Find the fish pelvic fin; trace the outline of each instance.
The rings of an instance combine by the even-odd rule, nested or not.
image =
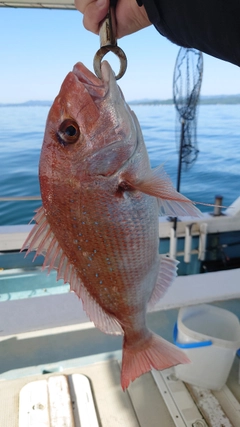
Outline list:
[[[115,317],[106,313],[90,294],[82,282],[76,269],[71,263],[60,246],[57,239],[51,229],[46,217],[44,208],[40,207],[36,212],[36,214],[33,219],[36,223],[27,238],[22,247],[21,251],[27,249],[26,256],[32,251],[36,251],[34,259],[39,255],[43,255],[45,257],[42,269],[47,269],[48,275],[52,269],[57,270],[57,281],[61,279],[70,284],[70,290],[76,293],[78,297],[82,300],[83,308],[92,322],[103,332],[108,334],[121,335],[123,334],[123,329]]]
[[[158,198],[159,204],[159,211],[161,215],[180,216],[202,217],[202,214],[192,201],[181,194],[174,188],[170,178],[163,168],[163,165],[161,165],[156,168],[151,170],[145,175],[144,179],[136,183],[129,182],[130,186],[136,190],[155,197]]]
[[[158,275],[157,280],[147,307],[148,311],[152,311],[151,310],[154,306],[163,296],[171,285],[175,279],[177,275],[177,267],[179,263],[180,262],[172,258],[165,256],[160,256],[160,263]]]
[[[145,343],[141,341],[140,345],[129,346],[125,338],[124,339],[121,375],[121,385],[123,390],[127,389],[131,382],[143,374],[153,369],[162,370],[181,364],[190,363],[190,361],[184,353],[174,345],[170,343],[161,337],[151,332]]]

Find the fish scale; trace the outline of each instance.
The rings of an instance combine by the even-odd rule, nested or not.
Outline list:
[[[153,368],[162,369],[181,363],[187,363],[188,359],[180,350],[149,330],[146,325],[147,306],[152,306],[162,297],[176,276],[177,261],[172,258],[159,256],[158,219],[159,211],[169,214],[199,216],[199,211],[190,201],[175,190],[161,166],[151,171],[148,155],[137,118],[126,103],[108,63],[104,61],[102,65],[102,80],[98,79],[79,62],[66,77],[48,115],[39,166],[39,177],[43,204],[34,217],[36,224],[22,247],[45,256],[44,267],[58,270],[57,279],[63,278],[82,301],[84,310],[99,329],[105,332],[123,335],[123,354],[121,376],[122,389],[126,389],[131,381]]]

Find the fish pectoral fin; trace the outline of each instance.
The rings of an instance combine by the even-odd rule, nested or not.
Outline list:
[[[43,269],[47,269],[49,274],[52,269],[57,270],[57,280],[63,279],[65,283],[70,283],[70,290],[74,291],[82,301],[83,307],[91,321],[102,331],[109,334],[122,335],[123,331],[121,326],[117,320],[112,316],[105,312],[89,293],[82,282],[75,268],[71,263],[60,246],[49,224],[43,207],[40,207],[36,212],[36,214],[33,219],[36,223],[25,241],[21,250],[28,249],[26,255],[32,251],[36,251],[34,259],[40,254],[46,257],[44,258]]]
[[[134,189],[144,193],[158,198],[159,204],[159,210],[161,215],[182,216],[188,216],[201,217],[202,215],[200,211],[195,207],[193,202],[178,192],[174,188],[170,178],[163,168],[163,165],[160,166],[154,169],[150,170],[150,172],[145,175],[144,179],[136,183],[130,182],[129,183]]]
[[[172,258],[165,256],[160,256],[160,263],[158,275],[155,287],[154,288],[151,296],[147,306],[147,310],[150,311],[155,305],[163,296],[171,285],[175,279],[177,275],[177,266],[180,262]]]

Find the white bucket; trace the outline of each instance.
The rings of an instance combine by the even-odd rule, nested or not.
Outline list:
[[[233,313],[218,307],[206,304],[196,306],[181,308],[179,311],[178,319],[174,329],[174,342],[187,356],[190,359],[191,363],[183,365],[179,365],[175,367],[175,373],[177,378],[194,385],[214,390],[220,390],[226,382],[228,376],[233,363],[236,352],[240,347],[240,326],[238,318]]]

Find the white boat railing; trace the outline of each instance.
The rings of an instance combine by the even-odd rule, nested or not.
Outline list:
[[[168,221],[166,217],[159,217],[159,235],[160,241],[164,238],[170,238],[169,255],[174,258],[183,255],[185,263],[190,263],[192,255],[197,254],[200,261],[204,261],[206,256],[206,252],[207,234],[222,233],[240,231],[240,196],[236,201],[219,216],[215,216],[211,214],[205,213],[202,218],[181,217],[177,223],[177,228],[175,231],[174,221]],[[184,238],[184,251],[177,251],[177,240],[180,238]],[[199,237],[198,249],[192,249],[192,240],[195,236]]]
[[[198,255],[198,259],[202,261],[205,260],[206,250],[207,234],[222,233],[240,231],[240,196],[236,201],[219,216],[214,216],[208,213],[203,214],[202,218],[182,217],[178,218],[176,231],[174,228],[174,222],[165,217],[159,217],[159,230],[160,246],[161,244],[161,239],[169,239],[169,255],[174,258],[178,256],[183,256],[186,263],[191,263],[191,255]],[[0,251],[7,251],[20,250],[29,233],[33,226],[34,225],[8,225],[4,226],[0,226]],[[184,249],[181,251],[177,251],[177,240],[180,238],[184,238]],[[198,249],[192,248],[192,240],[195,236],[199,237]],[[35,200],[40,200],[40,196],[36,196]],[[34,200],[31,198],[27,198],[27,200]]]

